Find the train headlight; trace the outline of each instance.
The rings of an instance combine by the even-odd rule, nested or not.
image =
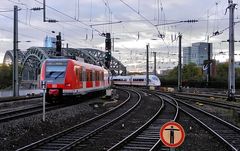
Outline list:
[[[70,83],[66,83],[65,86],[70,87],[72,85]]]

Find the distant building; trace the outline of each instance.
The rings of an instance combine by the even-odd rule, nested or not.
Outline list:
[[[44,42],[44,47],[52,48],[56,48],[56,39],[57,38],[53,37],[46,36]]]
[[[184,47],[183,50],[183,64],[189,64],[190,62],[193,63],[197,64],[197,66],[202,66],[204,64],[204,60],[207,60],[208,58],[208,45],[209,43],[203,42],[197,42],[199,43],[194,43],[193,42],[192,47]],[[212,58],[212,43],[210,43],[210,55],[211,60]]]
[[[183,50],[183,65],[189,64],[191,61],[191,47],[184,47]]]

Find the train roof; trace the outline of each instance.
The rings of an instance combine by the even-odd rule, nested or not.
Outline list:
[[[82,65],[88,68],[100,69],[98,70],[103,69],[108,70],[104,68],[104,67],[91,64],[76,60],[72,59],[64,58],[59,58],[61,59],[57,58],[59,59],[53,58],[48,58],[50,59],[46,59],[45,62],[68,62],[69,61],[75,64]]]
[[[134,78],[146,78],[146,75],[129,75],[127,76],[113,76],[114,79],[119,78],[131,78],[129,77]],[[149,77],[151,78],[154,77],[158,77],[156,75],[152,75],[150,73]]]

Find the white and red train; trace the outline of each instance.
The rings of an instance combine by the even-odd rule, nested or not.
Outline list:
[[[110,86],[111,82],[109,76],[109,71],[105,69],[102,67],[77,61],[72,59],[46,59],[42,64],[40,80],[42,81],[45,80],[46,82],[46,94],[47,102],[56,102],[63,96],[68,96],[83,95],[92,92],[104,90]]]
[[[136,86],[146,86],[146,75],[130,75],[128,76],[113,76],[112,81],[113,79],[113,84],[118,85]],[[154,75],[149,75],[149,84],[147,85],[155,87],[160,87],[161,85],[161,83],[158,77]]]

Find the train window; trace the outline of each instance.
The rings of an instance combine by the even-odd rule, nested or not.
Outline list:
[[[102,76],[102,72],[100,70],[99,75],[99,80],[102,81],[103,77]]]
[[[95,77],[96,81],[99,81],[99,71],[95,71]]]
[[[102,81],[104,81],[104,72],[100,73],[102,74]]]
[[[46,72],[51,72],[52,71],[59,72],[63,72],[64,71],[65,73],[66,69],[66,66],[54,65],[47,65],[46,68]]]
[[[156,77],[152,77],[153,80],[158,81],[158,78]]]
[[[88,70],[87,72],[86,70],[86,81],[89,81],[89,76],[90,78],[89,74]]]
[[[82,68],[79,68],[79,81],[82,81]]]
[[[74,68],[76,77],[78,77],[78,68],[75,66]]]
[[[91,70],[90,73],[90,81],[94,81],[94,76],[93,72],[95,72]]]
[[[91,70],[89,72],[89,81],[93,81],[93,74]]]
[[[82,81],[86,81],[87,78],[86,71],[85,72],[82,68]]]
[[[90,73],[90,71],[88,70],[86,70],[87,76],[85,77],[87,77],[86,81],[91,81],[90,78],[91,80],[90,76],[91,78]]]
[[[47,65],[46,68],[46,78],[64,78],[66,70],[66,65]]]

